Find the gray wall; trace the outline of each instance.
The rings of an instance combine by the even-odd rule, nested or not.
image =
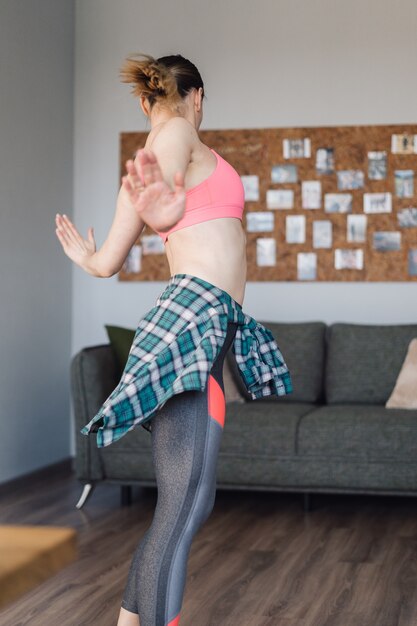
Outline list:
[[[71,310],[71,265],[61,251],[55,235],[54,216],[57,211],[72,214],[73,146],[73,48],[74,6],[72,0],[0,0],[0,284],[1,288],[0,329],[0,483],[69,456],[70,452],[69,437],[70,421],[68,364],[70,355]]]
[[[118,71],[125,56],[134,51],[144,51],[157,56],[179,52],[193,60],[200,69],[208,95],[202,128],[223,128],[403,123],[416,123],[417,83],[414,78],[417,70],[417,3],[413,0],[365,0],[262,0],[256,3],[239,0],[183,1],[147,0],[78,0],[76,7],[75,221],[85,235],[90,224],[95,227],[98,245],[104,240],[113,217],[119,181],[119,135],[120,131],[149,130],[136,99],[130,93],[130,86],[119,82]],[[416,283],[306,283],[286,282],[262,283],[248,282],[243,306],[249,314],[264,320],[314,320],[374,323],[416,322],[417,292]],[[72,352],[86,345],[106,341],[104,323],[133,325],[152,305],[164,286],[164,282],[118,283],[117,278],[100,279],[89,276],[74,267],[73,329]]]
[[[68,455],[69,414],[68,375],[69,356],[84,346],[106,341],[104,323],[134,325],[153,304],[166,284],[161,282],[125,284],[112,279],[96,279],[72,265],[73,297],[71,302],[70,265],[55,239],[53,218],[56,211],[72,213],[72,162],[74,166],[74,221],[84,235],[92,224],[100,246],[112,221],[118,189],[119,132],[149,130],[136,99],[130,95],[130,87],[119,82],[118,70],[126,54],[141,50],[158,56],[178,52],[194,61],[202,73],[208,97],[202,128],[223,128],[416,122],[417,3],[413,0],[314,0],[262,0],[257,3],[240,0],[118,0],[75,0],[75,82],[72,86],[73,0],[2,0],[0,4],[0,239],[2,302],[0,313],[1,360],[0,371],[0,482]],[[374,322],[378,323],[415,322],[417,307],[416,283],[247,283],[244,310],[262,320],[308,320]],[[72,320],[72,344],[68,332]],[[75,122],[72,129],[73,95]]]

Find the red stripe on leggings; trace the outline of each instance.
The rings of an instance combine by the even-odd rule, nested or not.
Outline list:
[[[209,415],[219,423],[223,429],[225,420],[225,399],[224,394],[220,386],[214,377],[210,373],[208,383],[208,405]]]
[[[167,626],[177,626],[179,625],[180,615],[179,613],[175,618],[168,623]]]

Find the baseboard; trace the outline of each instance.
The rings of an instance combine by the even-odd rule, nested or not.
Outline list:
[[[15,491],[21,487],[27,488],[31,483],[36,483],[42,479],[48,479],[49,477],[66,476],[73,473],[74,457],[68,457],[57,462],[35,470],[0,484],[0,496],[5,496]]]

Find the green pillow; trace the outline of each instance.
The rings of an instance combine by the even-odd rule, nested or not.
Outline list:
[[[127,361],[129,353],[136,331],[134,330],[116,326],[105,325],[105,326],[110,343],[114,351],[120,370],[123,371]]]

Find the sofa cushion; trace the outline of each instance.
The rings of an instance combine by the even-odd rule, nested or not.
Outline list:
[[[368,325],[344,323],[335,323],[328,328],[327,337],[327,355],[325,371],[325,387],[327,404],[350,403],[384,405],[391,393],[406,355],[409,343],[413,337],[417,337],[417,325]]]
[[[396,381],[394,389],[386,403],[386,408],[394,408],[417,409],[417,338],[414,338],[409,345],[405,361],[402,366],[398,377]]]
[[[249,459],[254,456],[261,457],[275,456],[281,454],[290,455],[294,454],[295,437],[299,418],[318,406],[310,403],[298,403],[278,405],[267,401],[263,398],[241,404],[230,402],[227,406],[225,424],[220,451],[228,455],[240,455]]]
[[[119,367],[120,375],[125,367],[136,331],[132,329],[117,326],[105,325],[105,327],[110,343],[116,357]]]
[[[378,405],[352,405],[334,405],[317,408],[302,417],[298,430],[296,444],[297,454],[319,457],[325,462],[336,458],[363,461],[380,461],[393,459],[403,463],[414,462],[417,454],[417,412],[404,409],[388,409]]]
[[[293,384],[293,393],[283,396],[270,396],[262,398],[262,402],[298,403],[303,402],[315,403],[320,402],[323,396],[323,380],[325,357],[325,338],[327,326],[324,322],[280,323],[276,322],[260,321],[263,325],[271,331],[289,369]],[[232,350],[226,355],[229,365],[241,394],[248,400],[252,400],[240,375]]]

